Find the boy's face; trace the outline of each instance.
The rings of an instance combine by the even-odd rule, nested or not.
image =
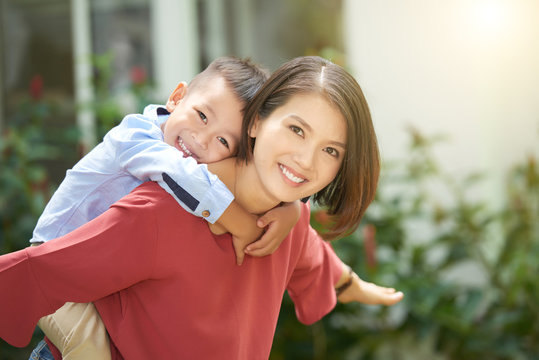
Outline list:
[[[192,156],[198,163],[212,163],[236,155],[241,131],[242,119],[242,103],[228,86],[223,78],[218,76],[210,79],[204,84],[200,84],[191,90],[187,87],[185,95],[180,100],[167,103],[167,108],[171,113],[163,128],[165,142],[181,151],[185,157]]]

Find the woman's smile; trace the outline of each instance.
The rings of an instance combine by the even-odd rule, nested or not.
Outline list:
[[[292,169],[282,164],[279,164],[279,169],[280,167],[281,171],[285,178],[291,182],[296,185],[303,183],[307,181],[302,175],[298,174]]]

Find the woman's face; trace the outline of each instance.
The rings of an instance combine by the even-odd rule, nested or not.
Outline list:
[[[256,137],[253,160],[258,177],[267,196],[274,200],[288,202],[312,195],[327,186],[335,177],[343,161],[346,144],[346,123],[341,113],[319,94],[299,94],[293,96],[288,102],[274,111],[268,118],[257,121],[250,133],[251,137]]]

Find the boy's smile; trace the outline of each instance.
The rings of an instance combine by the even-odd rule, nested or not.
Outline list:
[[[176,148],[184,154],[184,157],[189,157],[193,156],[193,153],[186,147],[181,138],[182,137],[178,137],[174,145]],[[196,157],[195,155],[194,157]]]

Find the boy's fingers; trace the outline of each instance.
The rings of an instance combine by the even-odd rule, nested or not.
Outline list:
[[[272,254],[275,251],[270,248],[261,248],[263,249],[259,249],[251,251],[248,252],[249,255],[257,257],[260,257]]]
[[[270,254],[266,252],[271,250],[271,254],[273,252],[271,248],[271,239],[268,235],[268,233],[266,233],[258,240],[250,244],[246,247],[246,250],[249,255],[258,256]],[[260,255],[255,255],[255,253],[258,254],[262,254]]]
[[[244,258],[245,255],[243,251],[239,251],[235,250],[236,254],[236,261],[238,266],[242,265]]]
[[[253,251],[258,250],[265,248],[269,245],[269,241],[264,241],[261,239],[257,241],[256,241],[253,243],[249,244],[246,248],[247,252],[249,252],[249,253]]]
[[[257,223],[256,223],[258,227],[262,228],[266,227],[269,222],[264,217],[260,217],[257,221]]]
[[[233,238],[233,247],[235,252],[237,265],[242,265],[245,255],[243,248],[236,244],[237,243],[237,239],[235,238]]]
[[[259,217],[257,221],[257,226],[261,228],[263,228],[265,227],[273,221],[276,219],[272,216],[271,217],[271,212],[269,212]]]

